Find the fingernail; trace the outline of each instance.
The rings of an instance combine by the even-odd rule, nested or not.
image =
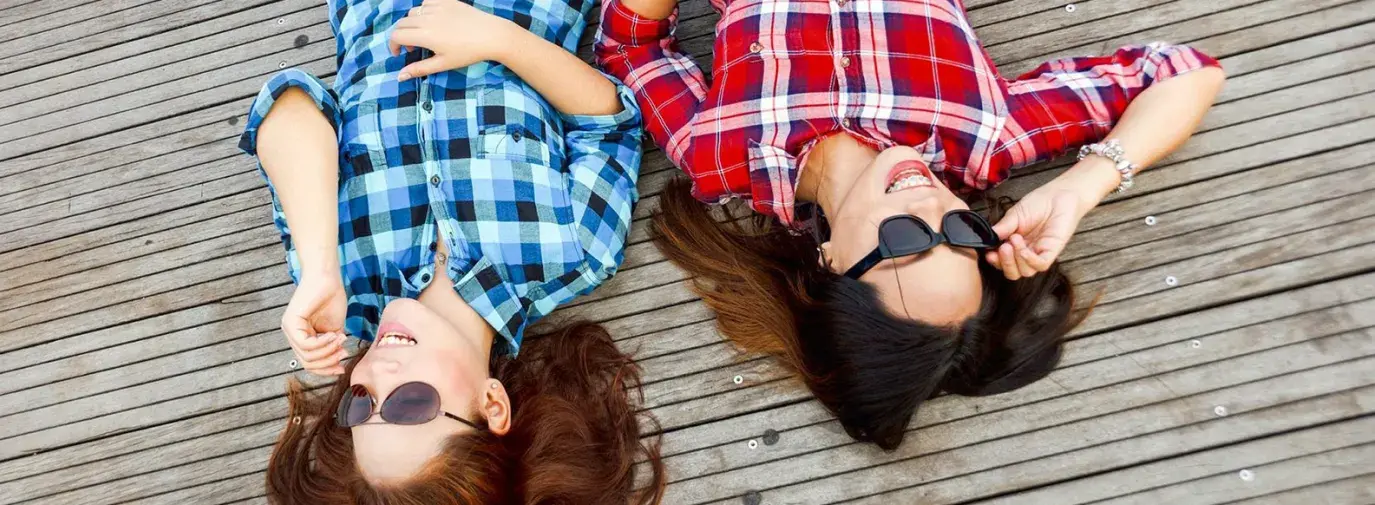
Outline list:
[[[404,72],[403,72],[398,75],[398,81],[405,81],[411,78],[411,74]]]

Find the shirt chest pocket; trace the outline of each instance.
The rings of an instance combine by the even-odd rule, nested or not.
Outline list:
[[[376,170],[382,170],[387,167],[385,147],[382,136],[377,104],[373,102],[361,102],[350,113],[346,111],[341,136],[344,148],[342,153],[345,158],[343,165],[347,176],[361,175]]]
[[[497,159],[531,163],[551,167],[551,151],[544,122],[537,116],[527,112],[527,108],[537,111],[542,109],[516,87],[495,86],[481,91],[477,109],[477,135],[473,142],[475,157],[482,159]]]

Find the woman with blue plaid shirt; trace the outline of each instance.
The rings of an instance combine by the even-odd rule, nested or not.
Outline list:
[[[663,483],[654,445],[641,444],[628,391],[638,386],[638,371],[600,327],[579,324],[521,346],[528,325],[574,297],[589,292],[612,275],[623,257],[640,160],[641,121],[631,92],[572,55],[594,5],[591,0],[329,0],[330,19],[337,41],[339,71],[332,86],[294,68],[273,76],[255,100],[240,146],[258,159],[272,191],[275,222],[281,233],[295,290],[282,318],[282,329],[303,367],[316,374],[342,376],[324,396],[307,396],[298,382],[290,385],[291,418],[274,451],[268,473],[268,496],[277,503],[647,503],[657,501],[662,484],[636,494],[631,470],[639,454],[655,462],[652,482]],[[348,335],[369,343],[347,366],[343,362]]]

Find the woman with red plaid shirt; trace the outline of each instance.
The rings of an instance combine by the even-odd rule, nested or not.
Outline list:
[[[853,437],[890,449],[898,446],[919,404],[939,392],[982,396],[1017,389],[1048,375],[1060,358],[1060,341],[1085,315],[1074,309],[1072,284],[1055,263],[1084,215],[1115,190],[1130,188],[1133,173],[1160,159],[1189,137],[1219,91],[1225,77],[1216,60],[1187,47],[1159,44],[1125,47],[1108,56],[1054,60],[1013,81],[1002,78],[976,37],[960,0],[711,0],[718,12],[711,84],[674,40],[677,0],[607,0],[598,34],[597,55],[600,65],[635,91],[648,132],[690,179],[667,188],[654,221],[655,238],[665,255],[695,277],[695,289],[716,313],[721,332],[748,351],[774,354],[792,366]],[[991,226],[957,195],[984,191],[1007,179],[1012,170],[1082,148],[1080,162],[1026,196]],[[718,219],[696,201],[722,203],[744,197],[758,213],[754,220]]]

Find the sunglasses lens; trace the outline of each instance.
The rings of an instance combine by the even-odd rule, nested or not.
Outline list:
[[[342,397],[336,415],[336,423],[343,427],[352,427],[363,423],[370,417],[373,407],[372,397],[366,387],[359,385],[353,385]]]
[[[892,256],[910,255],[930,249],[936,241],[935,235],[931,229],[923,222],[914,218],[904,216],[885,221],[881,227],[879,236],[881,245],[887,248]]]
[[[439,395],[433,387],[425,383],[419,382],[410,382],[397,387],[388,397],[383,404],[381,411],[382,418],[387,422],[399,425],[413,425],[426,423],[434,419],[439,414]]]
[[[998,237],[986,221],[973,212],[964,211],[950,214],[944,220],[943,232],[952,244],[969,247],[982,247],[991,248],[999,245]]]

